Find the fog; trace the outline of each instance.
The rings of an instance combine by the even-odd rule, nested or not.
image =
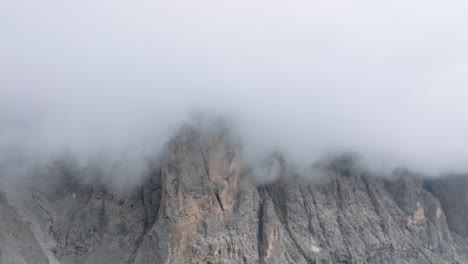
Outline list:
[[[359,153],[370,166],[378,168],[406,167],[434,175],[444,172],[468,172],[468,43],[468,2],[455,0],[399,1],[231,1],[219,0],[185,1],[101,0],[95,1],[19,0],[0,2],[0,166],[22,168],[26,164],[40,164],[64,155],[76,156],[84,164],[96,161],[116,165],[121,169],[143,168],[147,158],[156,153],[181,125],[199,115],[228,119],[240,140],[247,158],[255,160],[273,151],[281,152],[298,164],[312,164],[324,155],[349,151]],[[126,171],[127,176],[139,173]]]

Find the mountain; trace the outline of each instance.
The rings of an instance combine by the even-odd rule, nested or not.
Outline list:
[[[224,130],[205,131],[192,127],[186,127],[167,144],[167,148],[160,158],[152,163],[147,177],[135,185],[115,187],[99,178],[100,170],[78,169],[65,162],[56,162],[36,172],[29,182],[15,188],[5,188],[0,197],[0,264],[26,264],[54,263],[70,264],[81,263],[111,264],[150,263],[436,263],[467,263],[468,243],[468,178],[460,176],[429,178],[403,170],[397,170],[392,177],[379,175],[361,168],[345,156],[307,174],[299,173],[279,155],[273,157],[278,167],[276,180],[269,183],[256,184],[251,176],[252,172],[244,163],[240,148]]]

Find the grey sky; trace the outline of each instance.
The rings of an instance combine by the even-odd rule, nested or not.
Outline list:
[[[194,110],[231,117],[235,122],[248,156],[257,157],[277,148],[299,162],[308,163],[327,152],[359,151],[376,166],[405,166],[433,173],[447,170],[468,171],[468,6],[468,2],[451,0],[407,1],[213,1],[145,1],[101,0],[95,1],[19,0],[0,2],[0,143],[2,160],[17,152],[45,160],[66,151],[76,153],[86,161],[99,157],[115,155],[133,162],[158,148],[180,124],[186,121]]]

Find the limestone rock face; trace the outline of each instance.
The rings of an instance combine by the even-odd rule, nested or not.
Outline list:
[[[35,184],[25,189],[18,199],[0,195],[0,263],[58,263],[67,264],[90,263],[102,264],[159,263],[409,263],[464,263],[468,249],[468,182],[466,177],[452,177],[429,179],[401,171],[391,178],[372,175],[341,160],[323,169],[320,175],[300,175],[282,160],[278,179],[274,183],[254,185],[247,168],[243,166],[240,147],[231,140],[227,131],[219,130],[204,133],[188,126],[170,141],[164,154],[152,167],[151,172],[142,183],[132,187],[116,189],[104,183],[80,180],[84,171],[76,171],[63,164],[55,164],[35,179]]]

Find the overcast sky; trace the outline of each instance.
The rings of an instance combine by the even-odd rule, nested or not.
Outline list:
[[[463,0],[365,1],[311,0],[307,1],[205,0],[198,1],[88,0],[17,0],[0,2],[0,158],[6,160],[16,155],[45,160],[65,152],[74,153],[87,160],[105,156],[137,162],[139,158],[157,150],[178,126],[190,118],[191,113],[200,111],[216,116],[227,116],[235,123],[247,156],[256,157],[277,149],[300,163],[311,163],[324,153],[350,151],[359,152],[377,166],[405,166],[435,174],[444,171],[468,172],[468,2]]]

